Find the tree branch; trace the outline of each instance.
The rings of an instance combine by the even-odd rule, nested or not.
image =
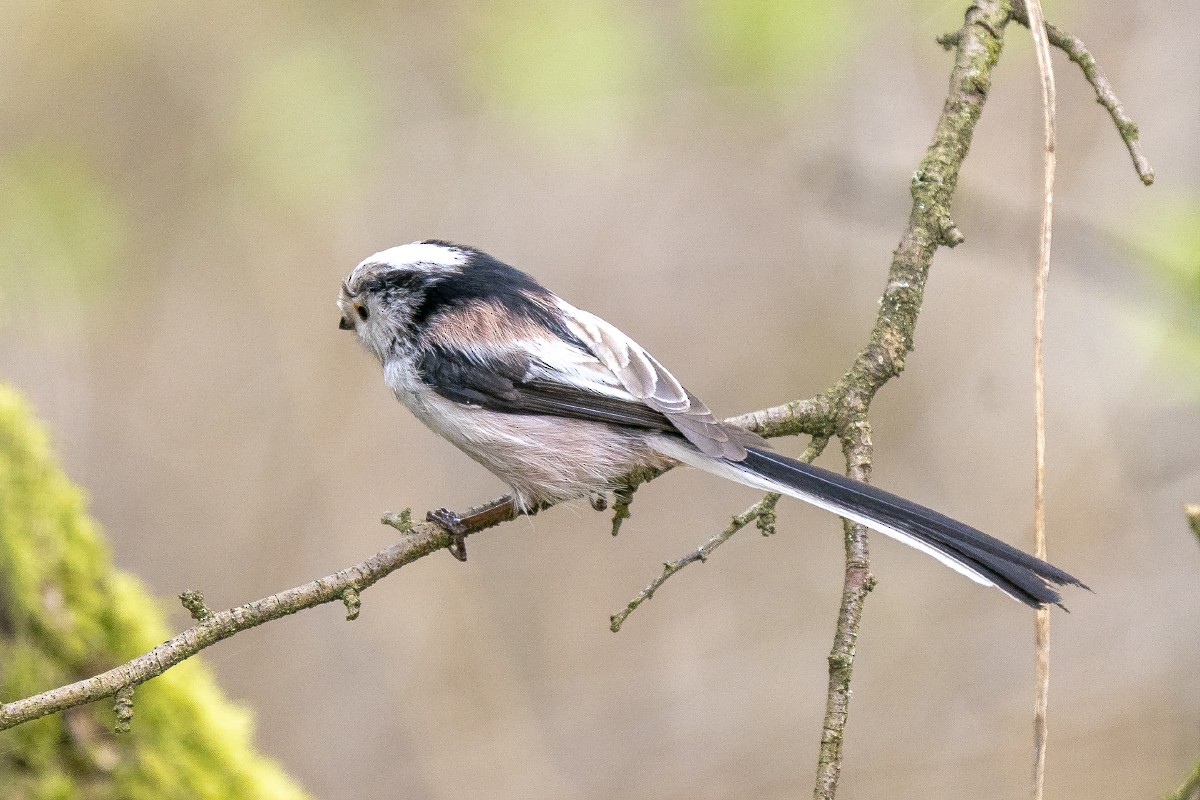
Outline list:
[[[912,338],[933,253],[941,245],[953,247],[965,240],[950,214],[951,199],[990,85],[991,73],[1002,51],[1004,31],[1011,16],[1026,22],[1024,4],[998,0],[978,0],[968,9],[962,29],[937,39],[943,46],[956,52],[949,93],[931,143],[912,180],[913,203],[908,228],[894,256],[870,343],[840,383],[825,394],[834,406],[835,433],[842,439],[850,475],[864,481],[869,477],[871,449],[867,411],[876,391],[889,379],[899,374],[913,345]],[[848,710],[852,669],[863,604],[875,581],[870,574],[865,529],[846,523],[846,570],[834,646],[829,657],[829,683],[814,798],[828,800],[834,798],[841,765],[841,747]],[[1141,152],[1136,125],[1126,116],[1109,83],[1081,42],[1047,25],[1049,40],[1065,50],[1082,69],[1116,124],[1144,183],[1153,181],[1153,173]]]
[[[677,560],[663,563],[663,572],[656,578],[621,610],[610,617],[610,630],[615,633],[619,632],[625,620],[644,602],[652,598],[657,590],[671,577],[690,564],[697,562],[706,562],[708,557],[714,550],[752,522],[758,522],[761,526],[761,519],[773,518],[775,505],[780,497],[778,493],[768,493],[760,500],[739,515],[735,516],[727,527],[704,544]]]
[[[728,419],[767,437],[807,434],[822,440],[835,436],[841,440],[849,476],[865,481],[870,477],[872,450],[868,414],[871,401],[882,386],[900,374],[913,347],[913,337],[933,254],[940,245],[953,247],[965,240],[949,213],[952,196],[985,101],[1011,11],[1009,0],[976,0],[959,32],[939,40],[956,51],[948,94],[931,143],[911,181],[913,203],[906,230],[893,255],[870,340],[838,383],[820,395]],[[118,695],[126,703],[131,689],[204,649],[239,632],[318,605],[342,600],[351,619],[357,616],[362,592],[395,570],[450,545],[452,536],[436,523],[412,524],[407,513],[383,519],[404,532],[403,539],[364,561],[326,577],[242,606],[213,614],[195,594],[187,602],[199,622],[146,654],[92,678],[0,706],[0,730],[78,705]],[[840,774],[854,656],[866,594],[873,588],[866,530],[846,522],[844,583],[834,642],[829,658],[829,682],[814,797],[832,800]],[[661,475],[663,471],[642,470],[617,480],[618,494],[614,532],[637,486]],[[1124,136],[1129,133],[1118,103],[1108,106]],[[1102,96],[1103,76],[1094,69],[1096,91]],[[502,520],[466,532],[475,533]]]
[[[1049,43],[1063,51],[1071,61],[1077,64],[1096,93],[1097,100],[1108,112],[1130,155],[1134,168],[1143,184],[1149,186],[1154,182],[1154,171],[1141,147],[1138,126],[1126,113],[1105,74],[1083,42],[1078,38],[1046,22],[1044,27]],[[1030,26],[1029,17],[1023,2],[1018,1],[1013,3],[1013,18],[1026,27]]]
[[[118,695],[157,676],[204,649],[247,629],[323,604],[340,601],[346,604],[348,620],[358,617],[362,592],[397,569],[451,545],[451,535],[433,521],[413,525],[409,511],[387,515],[381,520],[406,534],[400,541],[365,560],[330,575],[262,599],[216,613],[207,608],[199,591],[184,592],[180,600],[198,623],[146,653],[99,675],[26,698],[0,705],[0,731],[46,715]],[[819,397],[789,403],[733,418],[727,421],[754,429],[766,438],[794,432],[824,430],[829,427],[829,405]],[[642,470],[620,479],[620,483],[634,487],[662,475],[666,470]],[[467,530],[468,534],[477,533],[507,520],[494,520]],[[132,705],[123,694],[122,707],[131,713]]]
[[[162,673],[204,649],[240,632],[315,606],[340,600],[348,590],[360,592],[402,566],[450,545],[450,534],[432,522],[413,526],[402,540],[360,563],[320,579],[241,606],[216,613],[209,612],[201,621],[148,652],[97,676],[0,706],[0,731],[43,716],[102,699],[116,696]]]
[[[689,564],[698,562],[705,563],[710,554],[753,521],[765,537],[775,534],[775,506],[780,497],[777,493],[769,492],[762,499],[735,517],[725,529],[694,550],[674,561],[664,563],[662,573],[656,578],[620,611],[610,617],[610,631],[619,632],[626,619],[644,602],[650,599],[666,581]],[[818,457],[827,445],[829,436],[815,436],[799,459],[809,464]],[[614,524],[618,524],[621,513],[619,509],[614,517]]]
[[[911,182],[913,201],[907,228],[893,256],[886,287],[869,343],[837,386],[829,392],[837,410],[836,434],[842,439],[849,475],[860,480],[869,480],[872,450],[867,412],[874,395],[888,380],[902,372],[907,354],[913,349],[913,336],[933,255],[940,245],[953,247],[965,240],[949,213],[953,194],[990,86],[991,73],[999,58],[1010,9],[1007,0],[978,0],[967,12],[962,29],[938,40],[956,51],[948,93],[931,142]],[[830,654],[826,710],[822,729],[814,794],[816,800],[833,800],[840,775],[845,726],[848,717],[852,671],[865,598],[876,584],[869,568],[869,549],[865,528],[846,522],[844,583],[833,647]]]

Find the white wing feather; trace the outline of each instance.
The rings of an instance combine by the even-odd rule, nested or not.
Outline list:
[[[605,369],[630,396],[665,415],[687,440],[707,456],[737,461],[745,458],[747,446],[767,447],[765,440],[750,432],[719,421],[700,400],[686,390],[672,374],[638,344],[614,326],[600,318],[558,299],[557,304],[564,315],[566,326],[590,351]],[[611,389],[613,384],[604,376],[596,379],[598,384]]]

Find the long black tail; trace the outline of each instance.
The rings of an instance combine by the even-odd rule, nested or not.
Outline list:
[[[1062,607],[1061,596],[1054,586],[1073,585],[1088,588],[1080,580],[1050,564],[1021,551],[965,524],[891,493],[833,472],[758,448],[748,448],[748,456],[742,461],[723,461],[744,476],[742,481],[801,499],[893,537],[927,553],[978,582],[996,586],[1010,596],[1032,607],[1053,603]]]

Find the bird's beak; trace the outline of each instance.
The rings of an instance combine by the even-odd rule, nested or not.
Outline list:
[[[343,316],[339,318],[338,328],[341,330],[354,330],[355,326],[347,317]]]

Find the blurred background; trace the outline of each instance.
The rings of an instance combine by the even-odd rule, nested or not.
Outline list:
[[[864,341],[909,207],[908,185],[943,102],[950,60],[933,38],[958,26],[964,5],[930,0],[883,4],[846,0],[575,0],[256,4],[3,1],[0,24],[0,378],[29,395],[108,534],[118,564],[149,582],[180,629],[190,622],[172,596],[198,586],[214,608],[242,603],[336,570],[386,546],[397,534],[376,521],[387,510],[465,507],[503,492],[499,482],[423,428],[388,395],[376,364],[335,324],[337,284],[362,257],[393,244],[432,236],[474,244],[520,267],[640,340],[719,413],[737,413],[816,393],[836,381]],[[256,714],[259,744],[317,797],[789,798],[811,790],[842,567],[838,520],[785,500],[774,539],[748,531],[671,582],[614,637],[607,621],[670,560],[701,543],[757,498],[752,491],[679,471],[642,489],[620,537],[584,503],[473,538],[466,566],[438,553],[370,589],[354,625],[332,605],[244,634],[205,653],[227,691]],[[1057,797],[1155,797],[1177,785],[1200,752],[1200,552],[1181,507],[1200,498],[1200,70],[1198,4],[1047,2],[1048,17],[1087,41],[1138,124],[1158,180],[1143,189],[1113,126],[1075,67],[1056,52],[1060,104],[1056,224],[1047,343],[1050,556],[1096,589],[1069,595],[1070,615],[1054,614],[1048,794]],[[1041,161],[1040,93],[1027,33],[1012,28],[954,203],[965,245],[938,253],[908,370],[874,404],[875,481],[1029,548],[1032,480],[1031,315]],[[1010,798],[1027,792],[1031,754],[1032,614],[905,547],[876,538],[872,553],[879,586],[866,605],[842,779],[846,797]],[[821,461],[840,469],[836,446]]]

